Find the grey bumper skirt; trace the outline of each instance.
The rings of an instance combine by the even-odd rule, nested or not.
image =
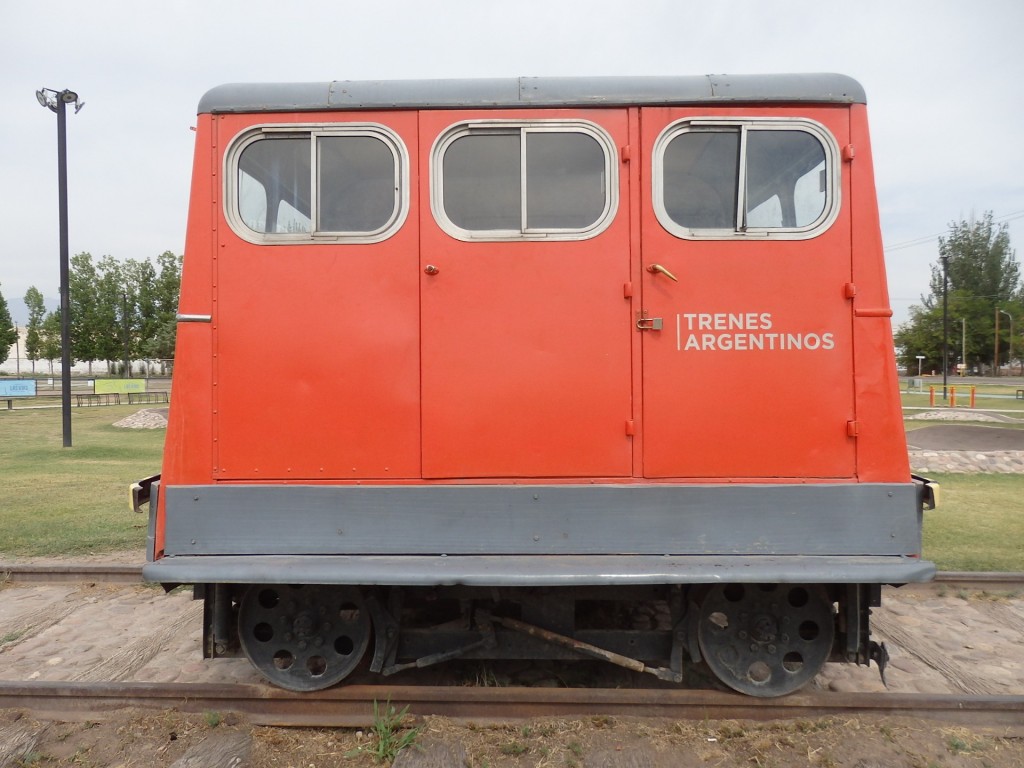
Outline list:
[[[172,486],[159,489],[166,498],[164,556],[400,556],[474,556],[509,555],[513,561],[525,556],[596,556],[595,564],[621,562],[601,557],[620,555],[681,556],[831,556],[854,562],[859,556],[904,556],[921,552],[921,486],[907,482],[902,484],[625,485],[391,486],[312,486],[256,485]]]
[[[451,585],[515,587],[658,584],[745,583],[867,583],[894,584],[931,581],[935,572],[934,564],[913,557],[895,556],[660,556],[638,555],[454,556],[280,556],[185,556],[167,557],[144,566],[143,575],[146,581],[179,584],[208,583],[285,583],[424,586]]]

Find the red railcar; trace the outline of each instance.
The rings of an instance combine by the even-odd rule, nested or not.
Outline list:
[[[681,680],[684,665],[704,660],[725,684],[753,695],[776,695],[800,688],[829,659],[884,662],[884,650],[869,640],[869,615],[883,585],[930,579],[934,568],[920,559],[921,510],[932,502],[931,487],[910,472],[902,423],[863,89],[838,74],[768,76],[357,82],[220,86],[200,101],[169,427],[162,476],[154,486],[148,580],[192,584],[206,603],[204,654],[211,657],[243,651],[273,683],[300,690],[326,687],[346,677],[372,649],[371,669],[384,674],[446,658],[575,658],[565,639],[635,658],[663,678]],[[643,601],[661,605],[666,620],[653,629],[636,629],[627,614]]]

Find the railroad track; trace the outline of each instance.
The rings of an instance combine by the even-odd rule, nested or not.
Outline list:
[[[954,686],[952,694],[803,692],[779,699],[761,700],[719,691],[671,689],[551,688],[408,685],[394,686],[348,685],[310,694],[295,694],[262,684],[112,682],[95,676],[64,682],[28,682],[0,681],[0,708],[12,708],[75,719],[93,719],[99,713],[128,708],[168,710],[197,713],[213,711],[235,712],[260,725],[346,726],[363,727],[372,724],[373,702],[389,700],[397,707],[408,706],[412,715],[443,715],[453,719],[481,723],[505,722],[535,718],[606,715],[687,719],[721,719],[766,720],[814,718],[830,715],[924,717],[955,724],[1024,728],[1024,696],[994,696],[995,688]],[[0,565],[0,580],[26,582],[141,584],[140,566],[94,564]],[[1020,590],[1024,584],[1024,573],[942,573],[931,585],[913,585],[914,589]]]
[[[172,710],[189,713],[230,712],[241,714],[255,725],[319,727],[367,727],[373,724],[373,703],[388,701],[397,708],[407,707],[414,718],[430,715],[447,717],[457,722],[481,724],[506,723],[546,717],[611,716],[661,718],[676,720],[745,720],[812,719],[828,716],[896,716],[933,719],[954,724],[1019,729],[1024,721],[1024,696],[1003,696],[803,692],[779,699],[756,699],[732,693],[697,690],[500,688],[453,686],[343,686],[319,692],[299,694],[259,685],[121,683],[0,682],[0,708],[26,710],[70,719],[95,718],[97,714],[125,708]]]

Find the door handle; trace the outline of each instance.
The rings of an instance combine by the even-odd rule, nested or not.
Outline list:
[[[659,264],[652,264],[647,267],[647,271],[651,273],[662,273],[673,281],[678,282],[678,279],[665,267]]]

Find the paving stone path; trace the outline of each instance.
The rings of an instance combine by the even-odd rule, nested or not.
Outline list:
[[[915,413],[906,417],[910,421],[945,422],[933,426],[908,430],[907,436],[911,466],[914,471],[923,474],[931,472],[968,473],[1024,473],[1024,430],[998,426],[1004,424],[1020,425],[1021,421],[999,413],[973,410],[940,409]]]
[[[949,473],[1024,473],[1024,451],[1004,451],[983,453],[975,451],[939,451],[909,450],[912,471],[925,475],[936,472]]]

